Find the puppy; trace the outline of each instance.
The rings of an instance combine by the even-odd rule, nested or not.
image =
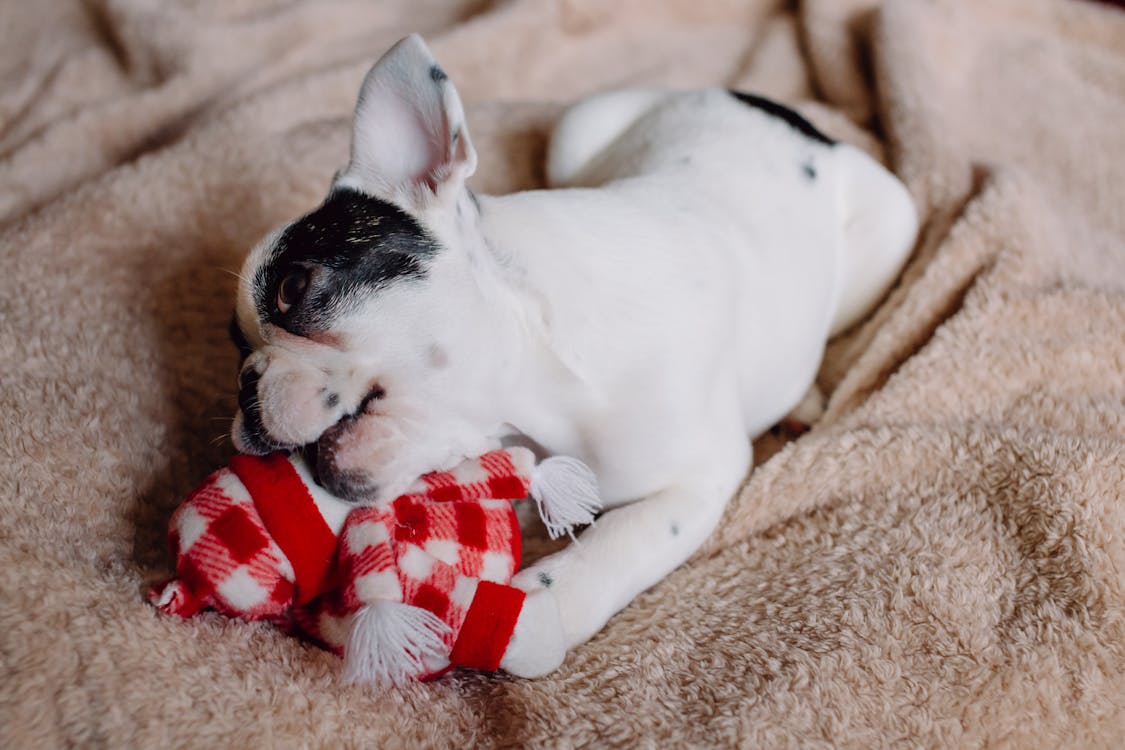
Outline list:
[[[574,545],[520,572],[514,582],[529,594],[503,667],[516,675],[537,676],[557,668],[569,648],[591,638],[613,614],[684,561],[708,537],[752,463],[751,440],[800,403],[813,383],[828,338],[863,317],[894,281],[914,242],[918,223],[909,194],[893,176],[859,150],[829,140],[798,115],[767,100],[722,90],[685,92],[629,91],[602,94],[579,104],[561,119],[552,138],[547,171],[552,188],[496,197],[476,195],[465,186],[477,162],[456,89],[417,35],[396,44],[367,74],[356,108],[350,162],[337,175],[323,205],[261,241],[245,261],[232,331],[244,352],[233,444],[247,454],[309,445],[321,484],[351,502],[371,504],[395,498],[415,477],[516,438],[531,441],[546,453],[576,456],[594,469],[607,511]]]

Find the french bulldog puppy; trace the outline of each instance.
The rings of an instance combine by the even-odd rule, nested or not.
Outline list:
[[[232,331],[244,352],[233,444],[247,454],[308,445],[322,483],[336,495],[363,505],[392,500],[423,472],[445,468],[518,438],[548,453],[577,457],[595,471],[606,512],[574,544],[519,573],[513,582],[529,593],[503,668],[520,676],[539,676],[559,667],[568,649],[589,639],[620,609],[687,559],[719,522],[725,506],[753,464],[751,440],[797,406],[810,390],[829,337],[861,319],[891,286],[914,244],[918,224],[913,204],[901,182],[861,151],[829,139],[796,114],[768,100],[718,89],[683,92],[632,90],[597,95],[565,113],[553,134],[547,171],[551,188],[495,197],[475,194],[465,184],[478,163],[457,91],[419,36],[410,36],[390,49],[366,75],[355,112],[350,161],[336,176],[324,204],[264,239],[245,260]]]

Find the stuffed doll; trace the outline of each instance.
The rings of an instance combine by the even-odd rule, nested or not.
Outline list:
[[[316,484],[300,455],[233,456],[229,465],[208,477],[175,512],[170,523],[170,543],[176,558],[176,577],[150,591],[150,600],[163,612],[188,617],[207,607],[246,620],[268,620],[344,656],[346,679],[381,686],[434,675],[456,666],[498,670],[524,603],[524,592],[508,585],[520,559],[521,536],[512,501],[532,496],[553,539],[591,520],[600,506],[593,474],[577,460],[551,457],[536,467],[533,454],[525,448],[508,448],[466,461],[450,471],[427,474],[390,504],[358,508],[333,496]]]

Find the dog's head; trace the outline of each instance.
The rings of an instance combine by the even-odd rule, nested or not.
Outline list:
[[[250,454],[307,446],[314,455],[321,483],[344,499],[368,504],[393,498],[418,475],[488,448],[498,429],[484,404],[496,362],[490,363],[487,321],[495,305],[479,260],[483,249],[475,200],[464,184],[477,165],[458,94],[421,39],[415,35],[399,42],[376,63],[366,77],[356,106],[350,162],[336,177],[323,205],[266,238],[250,253],[243,268],[231,334],[245,357],[240,373],[239,408],[231,432],[236,449]]]

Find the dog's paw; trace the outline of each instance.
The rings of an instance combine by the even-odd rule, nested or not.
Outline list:
[[[561,665],[566,655],[566,646],[558,604],[551,592],[544,588],[539,588],[527,594],[513,633],[500,664],[501,669],[516,676],[528,678],[540,677],[553,671]]]

